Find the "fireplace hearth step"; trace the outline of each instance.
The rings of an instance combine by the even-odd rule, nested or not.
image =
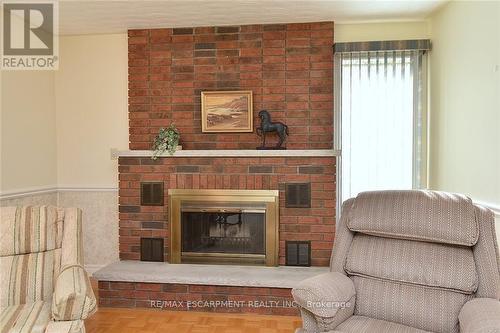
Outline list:
[[[120,261],[108,265],[94,273],[93,277],[100,281],[134,282],[187,284],[202,285],[229,286],[264,287],[277,288],[293,288],[301,281],[307,278],[328,272],[328,267],[297,267],[281,266],[275,267],[253,266],[219,265],[179,264],[133,261]]]

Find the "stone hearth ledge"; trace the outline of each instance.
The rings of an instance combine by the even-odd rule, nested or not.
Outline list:
[[[311,149],[309,150],[178,150],[172,155],[165,153],[159,157],[333,157],[341,155],[338,150],[328,149]],[[153,152],[152,150],[125,150],[112,152],[112,155],[119,157],[148,157],[152,156]]]
[[[133,261],[120,261],[108,265],[94,273],[93,277],[100,281],[134,282],[157,283],[186,284],[202,285],[235,286],[281,288],[293,288],[301,281],[307,278],[328,272],[329,267],[302,267],[280,266],[276,267],[254,266],[219,265],[179,264]]]

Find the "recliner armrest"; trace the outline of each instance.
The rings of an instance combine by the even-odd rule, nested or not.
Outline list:
[[[465,303],[459,314],[460,332],[463,333],[482,333],[486,332],[491,333],[500,333],[500,300],[489,298],[475,298]]]
[[[306,309],[315,315],[323,317],[334,317],[339,309],[354,307],[355,293],[354,285],[351,279],[344,275],[338,272],[329,272],[304,280],[295,288],[293,288],[292,293],[295,300],[300,306]]]
[[[298,305],[310,312],[317,317],[330,318],[336,316],[339,311],[350,312],[349,316],[354,312],[355,290],[352,280],[345,275],[338,272],[329,272],[302,281],[297,287],[292,289],[292,294]]]
[[[64,321],[84,319],[93,314],[97,309],[96,299],[94,294],[87,274],[81,265],[73,265],[64,267],[57,278],[52,303],[52,314],[55,321]]]

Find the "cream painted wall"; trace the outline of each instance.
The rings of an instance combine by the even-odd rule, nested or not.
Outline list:
[[[110,148],[128,149],[127,78],[127,34],[115,35],[73,36],[60,38],[60,66],[58,72],[2,72],[1,79],[2,87],[1,144],[2,190],[19,190],[35,187],[59,187],[59,191],[48,194],[35,194],[12,199],[4,198],[0,200],[0,206],[34,203],[58,205],[64,207],[78,207],[83,209],[84,248],[86,267],[91,272],[105,264],[118,260],[118,195],[116,190],[117,184],[117,161],[110,158]]]
[[[111,160],[110,148],[128,149],[127,80],[127,34],[105,35],[60,37],[60,66],[58,71],[1,71],[1,193],[7,193],[29,189],[55,187],[85,187],[102,188],[117,187],[117,160]]]
[[[433,42],[433,49],[430,53],[431,68],[430,73],[431,116],[430,123],[430,183],[432,188],[441,190],[464,193],[477,200],[500,206],[500,25],[500,2],[454,2],[449,3],[432,16],[431,25],[431,34]]]
[[[60,66],[55,78],[57,124],[57,175],[59,190],[57,203],[61,206],[75,206],[83,209],[83,220],[84,246],[86,268],[91,272],[102,266],[118,260],[118,191],[112,189],[118,187],[118,167],[117,160],[111,160],[110,148],[128,149],[128,47],[126,34],[115,35],[94,35],[62,37],[60,41]]]
[[[3,194],[38,188],[56,187],[57,182],[56,159],[56,145],[54,71],[2,71],[1,78],[1,174],[0,190]]]
[[[128,149],[127,68],[127,34],[116,34],[114,35],[91,35],[62,37],[60,41],[60,66],[55,78],[57,121],[57,164],[58,168],[57,179],[60,187],[101,188],[117,187],[118,179],[117,173],[118,169],[117,161],[110,158],[110,148]]]
[[[336,42],[346,42],[366,41],[389,40],[416,39],[422,39],[429,38],[429,23],[426,21],[416,21],[414,22],[396,22],[372,23],[335,24],[334,30],[334,37]]]

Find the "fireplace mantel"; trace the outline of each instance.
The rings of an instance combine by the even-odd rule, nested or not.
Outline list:
[[[339,156],[340,154],[339,150],[326,149],[311,149],[309,150],[178,150],[172,155],[165,153],[159,157],[332,157]],[[120,157],[149,157],[153,155],[153,150],[124,150],[122,151],[117,151],[115,156]]]

